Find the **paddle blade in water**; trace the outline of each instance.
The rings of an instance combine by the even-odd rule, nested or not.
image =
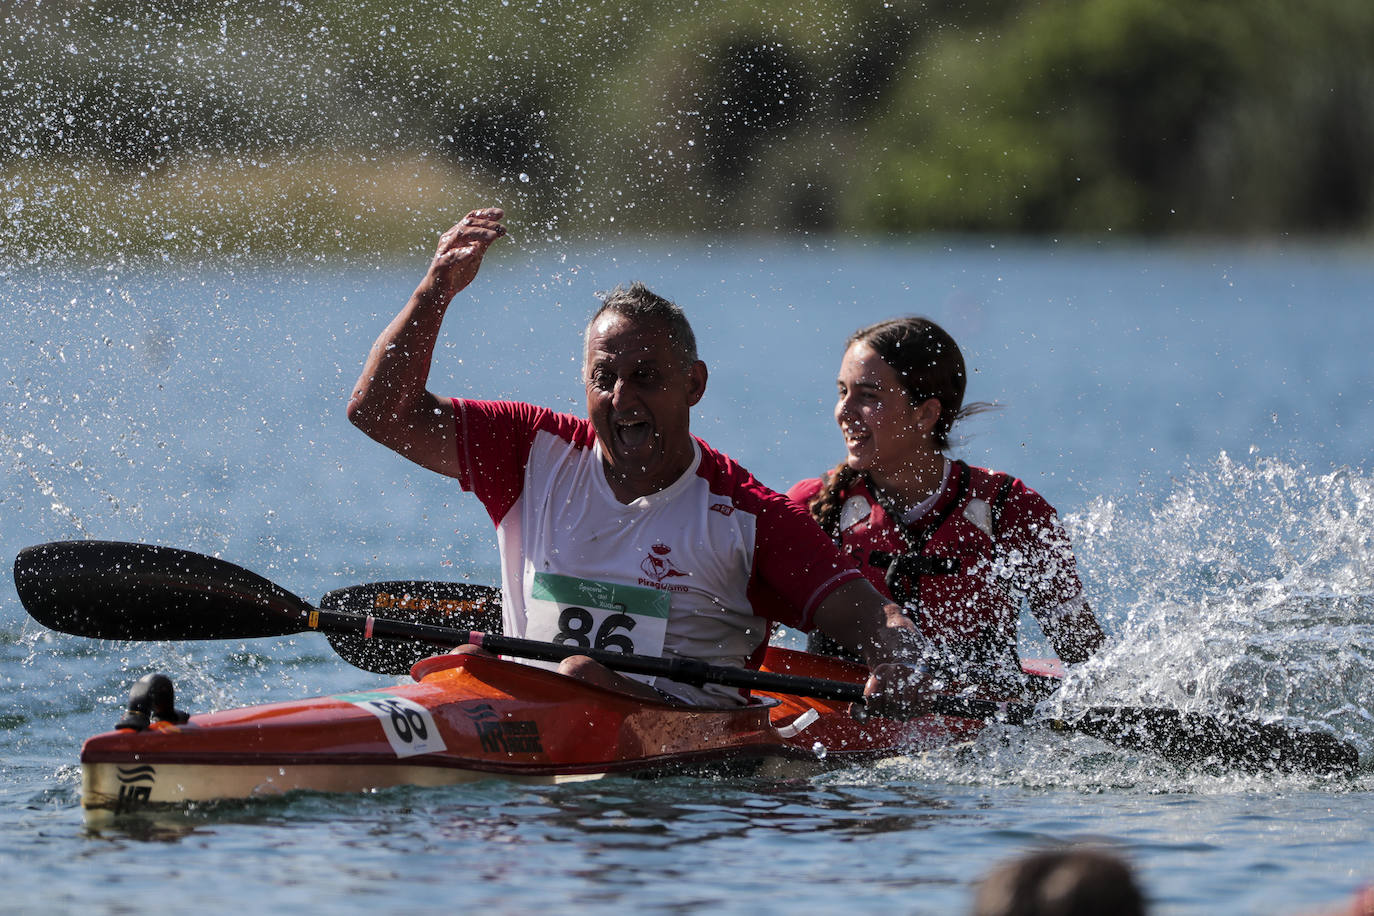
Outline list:
[[[63,541],[24,548],[15,559],[15,584],[21,601],[34,619],[53,630],[100,639],[137,640],[250,638],[283,635],[307,629],[308,604],[255,573],[219,559],[173,548],[135,543],[96,541]]]
[[[1076,730],[1119,745],[1156,754],[1183,766],[1252,772],[1284,772],[1353,775],[1358,767],[1358,752],[1353,746],[1325,733],[1231,717],[1214,716],[1156,708],[1107,708],[1094,709],[1079,717],[1054,723],[1055,727]]]
[[[491,586],[468,583],[436,581],[390,581],[351,586],[328,592],[321,601],[321,608],[409,622],[451,627],[459,631],[501,632],[501,591]],[[326,635],[331,645],[342,658],[363,670],[386,674],[407,674],[415,663],[443,651],[432,642],[382,638],[366,638],[355,632],[327,631]]]

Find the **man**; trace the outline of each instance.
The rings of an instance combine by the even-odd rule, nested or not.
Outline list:
[[[373,346],[348,406],[349,419],[369,436],[424,467],[454,478],[480,498],[498,526],[507,634],[643,654],[697,658],[715,664],[757,667],[774,620],[802,629],[819,628],[860,653],[874,670],[866,689],[868,710],[879,715],[914,715],[925,707],[928,683],[923,672],[901,663],[916,656],[919,636],[899,607],[883,599],[804,512],[689,433],[690,411],[706,391],[707,367],[697,356],[691,329],[679,308],[638,285],[611,294],[586,330],[584,371],[587,421],[526,404],[442,398],[426,390],[431,361],[444,314],[454,296],[475,278],[486,249],[505,232],[500,208],[474,210],[442,236],[425,278]],[[695,687],[659,679],[650,683],[617,674],[583,655],[559,664],[562,673],[646,698],[720,707],[745,702],[740,692],[718,685]]]

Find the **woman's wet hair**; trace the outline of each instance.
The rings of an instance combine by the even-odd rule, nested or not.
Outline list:
[[[955,422],[968,416],[993,408],[993,404],[980,402],[964,406],[967,377],[966,364],[957,343],[944,329],[930,319],[920,316],[907,316],[882,321],[857,330],[846,340],[845,351],[860,343],[869,347],[897,374],[912,405],[916,406],[932,398],[940,402],[940,415],[931,433],[931,444],[936,451],[945,452],[950,448],[950,433]],[[828,533],[836,538],[842,501],[840,497],[861,474],[842,462],[826,476],[825,484],[808,505],[811,513]]]

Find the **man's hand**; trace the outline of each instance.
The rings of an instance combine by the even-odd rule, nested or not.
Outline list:
[[[931,712],[933,695],[938,692],[938,684],[925,668],[899,663],[886,663],[874,667],[865,686],[864,714],[894,719],[914,718]]]
[[[506,230],[500,221],[505,215],[501,208],[482,208],[470,212],[458,223],[442,235],[425,281],[432,292],[446,303],[469,284],[476,276],[485,252],[490,244],[505,234]]]

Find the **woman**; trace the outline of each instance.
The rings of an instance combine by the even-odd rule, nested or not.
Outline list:
[[[1020,680],[1016,638],[1020,605],[1023,595],[1062,661],[1072,664],[1086,659],[1103,642],[1103,633],[1083,595],[1071,545],[1051,505],[1016,478],[948,459],[950,429],[958,419],[991,407],[986,404],[963,405],[967,373],[958,345],[944,330],[928,319],[908,316],[863,328],[849,338],[839,374],[835,417],[846,442],[847,458],[824,477],[800,482],[787,495],[807,507],[822,526],[859,565],[880,590],[905,606],[931,643],[931,662],[946,673],[986,683]],[[844,656],[844,651],[825,637],[812,637],[811,650]]]

